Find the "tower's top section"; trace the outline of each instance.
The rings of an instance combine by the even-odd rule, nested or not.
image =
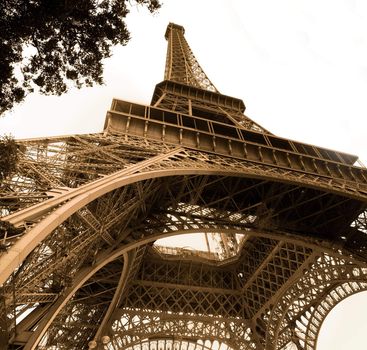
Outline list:
[[[194,116],[208,120],[230,125],[234,125],[259,132],[270,134],[267,130],[262,127],[243,114],[245,110],[245,103],[240,99],[224,95],[219,92],[212,83],[202,69],[190,48],[184,36],[185,31],[184,27],[173,23],[169,23],[166,30],[165,37],[168,42],[165,69],[164,81],[156,85],[151,102],[152,106],[185,114],[190,116]]]
[[[165,35],[166,40],[169,40],[169,38],[171,30],[175,30],[183,32],[182,33],[183,36],[185,32],[184,26],[178,25],[174,23],[170,22],[167,26],[166,32]]]
[[[184,27],[173,23],[169,23],[166,30],[165,37],[168,42],[166,61],[165,74],[164,79],[214,92],[218,92],[217,90],[203,71],[191,50],[184,36],[185,31]]]

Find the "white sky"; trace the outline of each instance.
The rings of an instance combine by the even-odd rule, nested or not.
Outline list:
[[[246,114],[267,129],[277,135],[358,155],[367,164],[367,105],[366,101],[367,83],[367,1],[363,0],[200,0],[164,0],[163,8],[153,17],[144,9],[133,10],[127,20],[132,38],[126,47],[114,49],[114,55],[105,62],[105,86],[72,91],[61,97],[29,96],[26,101],[0,120],[0,134],[10,133],[19,138],[77,133],[98,132],[102,130],[105,115],[113,97],[149,104],[155,84],[163,80],[166,49],[164,34],[167,25],[170,21],[184,26],[189,44],[203,69],[220,92],[243,99],[247,107]],[[357,325],[352,318],[341,316],[326,322],[320,337],[318,350],[365,349],[366,338],[358,340]],[[367,315],[367,298],[365,294],[360,294],[357,302],[340,309],[352,310],[356,321],[359,313]],[[367,335],[367,322],[363,316],[358,325],[361,337]]]

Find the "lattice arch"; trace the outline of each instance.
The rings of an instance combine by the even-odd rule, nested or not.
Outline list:
[[[305,350],[312,350],[316,349],[317,341],[323,323],[328,315],[333,309],[337,305],[345,299],[355,294],[367,291],[367,282],[347,282],[337,286],[317,305],[311,307],[309,312],[304,316],[308,318],[307,329],[304,322],[299,321],[296,332],[300,340],[303,344]]]
[[[298,347],[298,349],[311,350],[316,349],[317,338],[322,324],[329,312],[341,301],[351,295],[367,290],[367,267],[354,262],[348,262],[343,258],[334,257],[324,254],[315,261],[312,268],[305,272],[303,276],[298,280],[281,297],[271,311],[266,315],[261,315],[268,325],[267,332],[267,346],[272,349],[271,344],[274,344],[274,349],[282,349],[292,340]]]
[[[159,334],[156,339],[149,339],[141,340],[127,347],[116,346],[114,342],[107,345],[107,350],[236,350],[225,343],[218,341],[200,341],[202,340],[195,341],[187,339],[180,339],[180,337],[168,338],[159,338]]]
[[[77,188],[56,188],[54,193],[47,193],[54,184],[48,179],[53,179],[53,174],[48,174],[46,170],[42,173],[37,170],[37,177],[41,178],[45,183],[40,191],[45,194],[41,199],[41,203],[36,203],[31,207],[4,217],[13,224],[23,226],[26,230],[19,235],[4,238],[6,249],[15,256],[11,261],[10,254],[4,259],[3,266],[10,265],[1,272],[2,283],[34,247],[52,231],[62,221],[67,219],[72,213],[86,205],[92,200],[114,189],[147,179],[153,182],[156,178],[182,174],[183,175],[199,174],[228,175],[267,180],[276,182],[280,181],[322,190],[323,191],[333,191],[341,194],[355,192],[355,188],[349,188],[348,185],[315,176],[273,168],[269,166],[192,151],[177,148],[166,150],[161,154],[141,162],[138,166],[123,166],[122,170],[103,176],[99,174],[98,181],[85,183]],[[80,213],[80,219],[88,222],[89,226],[96,231],[100,229],[99,224],[85,207]],[[130,157],[141,157],[141,149],[137,148]],[[14,185],[16,190],[24,191],[24,183]],[[137,193],[141,203],[143,194],[140,188],[133,191]],[[88,181],[91,175],[93,179],[97,174],[88,172]],[[305,189],[295,187],[294,191],[305,191]],[[53,216],[59,216],[58,222],[53,220]],[[136,140],[132,140],[131,146],[136,145]],[[321,194],[313,194],[316,200]],[[109,165],[108,169],[109,173],[113,168]],[[16,242],[16,246],[12,253],[12,247]],[[279,196],[288,194],[282,192]],[[86,193],[91,200],[86,199]],[[21,257],[18,250],[23,252]],[[144,157],[148,156],[144,151]],[[27,197],[31,194],[26,192]],[[31,166],[32,162],[26,164]],[[123,149],[118,151],[123,153]]]
[[[177,340],[180,342],[175,344],[178,350],[182,350],[186,348],[185,343],[189,342],[196,345],[200,350],[204,345],[206,349],[221,349],[225,350],[229,349],[252,349],[256,346],[251,340],[250,334],[251,332],[250,328],[240,320],[227,321],[223,319],[198,319],[193,315],[190,316],[184,315],[158,313],[139,310],[134,311],[130,310],[121,310],[119,313],[119,318],[112,323],[111,341],[107,349],[135,349],[137,344],[141,344],[146,339],[152,340],[163,339]]]

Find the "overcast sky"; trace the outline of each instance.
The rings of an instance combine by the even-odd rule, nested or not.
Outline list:
[[[61,97],[28,96],[27,101],[0,119],[0,134],[10,133],[19,138],[78,133],[98,132],[102,130],[105,115],[113,97],[149,104],[155,84],[163,80],[166,46],[164,35],[167,24],[172,22],[185,26],[186,38],[201,66],[219,91],[225,94],[243,99],[247,107],[246,114],[258,123],[276,135],[358,155],[367,164],[367,105],[366,101],[367,83],[367,0],[355,0],[251,0],[164,0],[164,5],[157,15],[151,16],[144,8],[133,9],[127,20],[132,38],[127,46],[116,48],[113,57],[105,61],[105,86],[72,91]],[[355,313],[351,319],[340,315],[328,320],[321,334],[318,350],[365,349],[367,329],[367,298],[365,294],[359,294],[356,302],[343,309]],[[364,339],[359,341],[356,333],[359,328]],[[358,311],[361,316],[359,324],[353,322],[358,319]],[[346,333],[351,326],[352,336]]]

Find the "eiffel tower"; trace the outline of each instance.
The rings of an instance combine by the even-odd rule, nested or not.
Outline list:
[[[356,164],[356,156],[276,136],[244,115],[245,106],[242,100],[219,93],[203,71],[185,39],[183,27],[170,22],[165,35],[168,45],[164,81],[156,85],[150,106],[113,99],[102,133],[32,139],[18,141],[19,162],[15,173],[1,183],[0,282],[0,349],[214,350],[241,349],[271,350],[280,349],[315,349],[322,322],[336,304],[351,295],[367,289],[367,170]],[[161,238],[199,232],[205,236],[209,247],[207,251],[169,247],[159,244]]]

